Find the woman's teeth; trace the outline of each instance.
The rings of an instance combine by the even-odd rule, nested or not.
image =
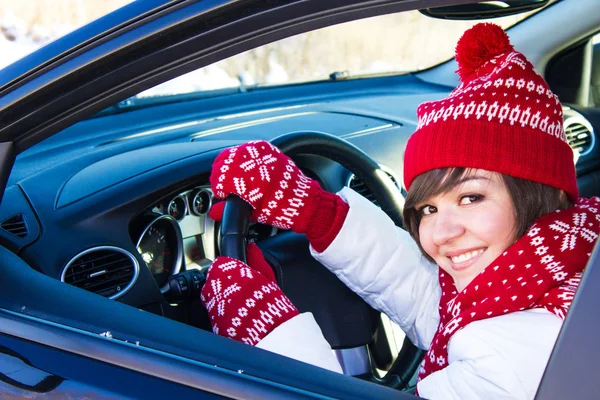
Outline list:
[[[457,263],[462,263],[467,261],[480,254],[484,251],[483,249],[479,249],[479,250],[472,251],[470,252],[464,253],[458,256],[451,257],[452,262]]]

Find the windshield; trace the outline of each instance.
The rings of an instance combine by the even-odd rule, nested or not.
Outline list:
[[[332,79],[341,79],[377,74],[400,74],[414,72],[429,68],[453,57],[454,46],[462,33],[478,21],[452,21],[429,18],[416,11],[374,17],[336,25],[298,35],[259,47],[189,73],[138,94],[136,98],[164,96],[224,89],[286,84]],[[494,19],[493,22],[507,28],[532,14],[524,13],[508,17]]]

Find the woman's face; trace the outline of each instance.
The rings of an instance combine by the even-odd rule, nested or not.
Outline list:
[[[478,169],[474,169],[464,176],[457,185],[447,192],[428,199],[416,206],[421,215],[419,230],[421,246],[430,257],[434,259],[439,266],[453,278],[458,291],[462,291],[478,274],[509,247],[515,240],[516,221],[515,210],[508,191],[501,178],[500,174]]]

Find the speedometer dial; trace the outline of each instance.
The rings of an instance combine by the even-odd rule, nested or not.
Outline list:
[[[168,277],[180,271],[182,262],[182,238],[179,226],[175,220],[170,216],[165,215],[154,219],[144,230],[137,243],[137,249],[162,291],[166,293]]]
[[[192,200],[192,210],[196,216],[206,215],[212,204],[212,197],[211,192],[205,189],[200,189],[194,196]]]
[[[175,219],[179,221],[184,218],[187,211],[187,206],[185,200],[182,196],[176,196],[168,205],[168,214]]]

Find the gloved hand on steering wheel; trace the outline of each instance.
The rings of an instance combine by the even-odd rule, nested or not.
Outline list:
[[[338,196],[322,189],[318,182],[305,176],[289,157],[267,141],[254,141],[227,149],[220,153],[214,161],[210,178],[212,190],[216,197],[223,199],[230,194],[235,194],[250,204],[253,209],[251,220],[284,229],[290,229],[297,233],[306,234],[311,246],[318,252],[324,251],[335,238],[340,230],[348,212],[348,205]],[[223,206],[218,204],[214,206],[217,211]]]
[[[260,250],[255,244],[251,243],[247,249],[248,266],[239,260],[222,256],[217,257],[210,267],[206,281],[201,291],[201,299],[208,313],[213,332],[253,346],[257,344],[274,329],[288,320],[298,315],[298,311],[279,287],[276,282],[274,272],[264,258]]]

